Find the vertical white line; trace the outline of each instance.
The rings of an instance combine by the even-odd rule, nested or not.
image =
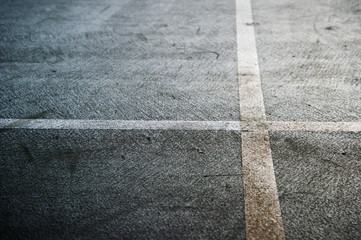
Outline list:
[[[263,121],[266,119],[260,78],[258,61],[254,31],[250,0],[236,0],[236,4],[237,48],[239,83],[240,106],[241,112],[241,121]]]
[[[255,130],[248,132],[242,132],[242,157],[245,205],[246,233],[247,239],[285,239],[283,226],[274,172],[268,131],[259,131]],[[237,41],[238,74],[240,105],[240,119],[248,125],[254,125],[261,124],[266,121],[265,110],[259,70],[253,20],[250,0],[236,0]]]
[[[243,174],[244,187],[245,205],[246,233],[247,239],[284,239],[284,232],[278,197],[271,153],[269,135],[267,131],[262,131],[260,132],[246,132],[242,133],[242,152]]]

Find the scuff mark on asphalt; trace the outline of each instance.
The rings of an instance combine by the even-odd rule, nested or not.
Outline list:
[[[138,33],[137,36],[141,41],[148,42],[148,40],[142,33]]]
[[[107,6],[98,13],[102,13],[110,8],[111,5],[109,5]]]
[[[34,160],[34,158],[30,151],[30,149],[26,146],[22,145],[21,147],[22,147],[24,154],[25,152],[26,157],[26,161],[29,163],[33,162]]]

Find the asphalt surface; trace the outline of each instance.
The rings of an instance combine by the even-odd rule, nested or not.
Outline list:
[[[361,133],[334,133],[296,132],[292,133],[286,132],[273,132],[271,136],[271,144],[282,212],[284,220],[286,235],[289,239],[360,239],[361,213],[360,205],[361,201]]]
[[[361,121],[361,46],[360,41],[361,4],[359,0],[340,1],[336,0],[306,1],[278,0],[274,1],[252,0],[258,51],[267,116],[268,120],[287,121]]]
[[[235,4],[233,0],[168,1],[164,0],[92,0],[62,1],[2,0],[0,4],[0,118],[29,119],[138,120],[238,121],[240,116],[237,71],[237,48]],[[193,130],[132,130],[0,129],[0,239],[246,239],[242,167],[241,133],[237,131]],[[251,0],[255,32],[267,120],[278,121],[361,122],[361,2],[357,0],[337,1]],[[346,132],[274,131],[269,134],[286,239],[361,239],[361,132]]]
[[[203,238],[238,239],[244,236],[242,197],[242,183],[239,145],[240,135],[234,132],[178,131],[146,131],[46,130],[12,130],[1,134],[1,216],[1,231],[2,239],[91,239],[95,237],[101,239],[196,239]]]
[[[0,111],[0,118],[99,119],[159,120],[237,120],[239,116],[238,91],[237,85],[235,16],[234,1],[170,1],[166,0],[140,1],[60,1],[32,1],[5,1],[0,11],[1,33],[1,97],[2,107]]]

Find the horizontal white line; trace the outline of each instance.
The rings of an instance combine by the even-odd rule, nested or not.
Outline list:
[[[0,119],[0,129],[84,129],[108,129],[131,130],[213,130],[236,131],[252,132],[255,131],[309,131],[338,132],[361,132],[361,122],[285,122],[279,121],[259,122],[223,121],[155,121],[133,120],[93,120],[53,119]]]
[[[361,132],[361,122],[268,122],[267,125],[268,130],[273,131],[311,131],[336,132],[342,131],[345,132]]]
[[[81,129],[108,129],[131,130],[213,130],[236,131],[240,131],[240,121],[148,121],[138,120],[140,121],[132,120],[79,120],[57,119],[0,119],[0,128],[5,129]]]

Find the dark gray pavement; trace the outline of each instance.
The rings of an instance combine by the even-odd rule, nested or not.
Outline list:
[[[192,1],[188,0],[174,1],[162,0],[140,1],[127,0],[121,1],[58,1],[46,1],[21,0],[17,1],[3,1],[0,13],[1,44],[0,53],[1,80],[0,97],[0,118],[27,118],[96,119],[161,120],[237,120],[239,116],[237,81],[235,10],[233,0],[219,1]]]
[[[282,213],[285,226],[286,235],[287,239],[359,239],[361,235],[360,229],[361,221],[361,133],[326,133],[304,132],[272,132],[271,137],[271,144]]]
[[[239,133],[232,132],[149,131],[50,130],[13,130],[0,133],[1,151],[0,220],[1,239],[94,239],[172,239],[244,239],[242,183],[240,163]]]
[[[267,117],[271,121],[361,121],[361,2],[357,0],[343,1],[332,0],[318,1],[293,1],[289,0],[269,1],[256,0],[252,2],[259,59]],[[360,183],[361,159],[361,133],[272,132],[271,137],[271,145],[283,219],[287,239],[361,239],[361,187]]]
[[[2,1],[0,11],[1,44],[0,49],[0,118],[163,120],[235,120],[239,119],[234,1],[54,1],[24,1]],[[1,239],[239,239],[243,239],[245,235],[244,227],[240,148],[240,134],[232,132],[197,132],[175,131],[162,132],[128,131],[13,130],[0,132],[1,144]]]
[[[0,118],[32,119],[138,120],[238,121],[240,116],[237,74],[236,17],[234,0],[103,0],[50,1],[40,0],[2,0],[0,4]],[[240,131],[130,130],[110,130],[0,129],[0,239],[245,239],[245,225],[241,149],[241,135]],[[357,0],[338,1],[334,0],[309,1],[281,0],[274,1],[252,0],[254,22],[248,24],[255,27],[267,121],[361,121],[361,2]],[[283,220],[287,239],[361,239],[361,132],[295,132],[271,132],[270,139]]]
[[[257,44],[267,117],[269,120],[282,121],[361,121],[361,2],[357,0],[340,1],[336,0],[307,1],[281,0],[273,1],[255,0],[252,2]]]

